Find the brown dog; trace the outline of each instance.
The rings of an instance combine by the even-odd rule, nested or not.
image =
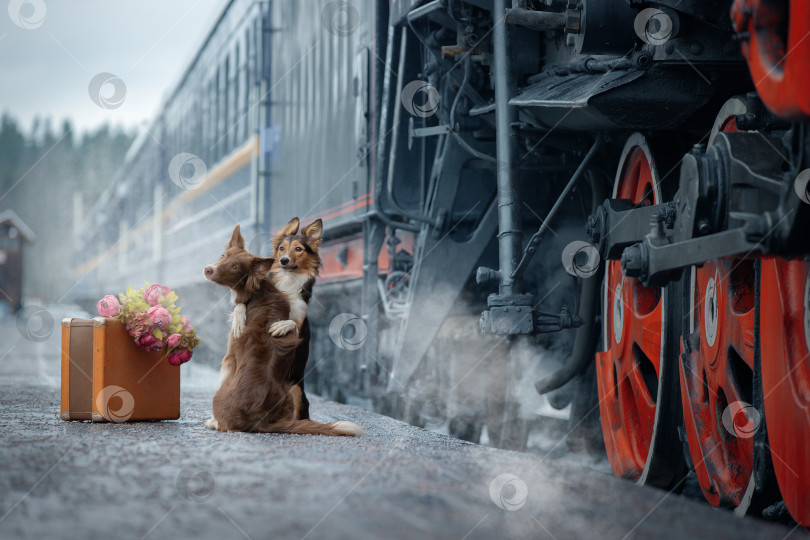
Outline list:
[[[230,288],[235,297],[234,301],[245,305],[246,315],[244,331],[237,338],[231,333],[226,354],[222,362],[221,385],[213,400],[213,418],[205,423],[207,427],[224,431],[282,432],[286,433],[353,436],[365,432],[361,426],[343,421],[326,424],[299,419],[302,393],[300,387],[287,381],[300,339],[293,333],[282,336],[273,336],[267,332],[268,326],[278,321],[290,319],[290,305],[286,295],[278,290],[267,275],[275,259],[255,257],[244,249],[244,240],[237,224],[224,253],[216,263],[205,267],[204,274],[207,279]]]
[[[319,247],[322,241],[323,227],[322,220],[318,219],[299,231],[299,218],[295,217],[288,222],[277,234],[273,240],[271,257],[275,259],[270,272],[270,277],[277,288],[286,295],[290,305],[290,319],[274,322],[267,331],[278,338],[294,330],[302,340],[296,349],[295,358],[288,376],[289,381],[298,385],[302,393],[300,419],[309,419],[309,403],[303,387],[310,347],[310,329],[306,313],[315,282],[322,264],[319,254]],[[231,331],[234,337],[239,337],[245,326],[245,304],[236,303],[234,307]]]

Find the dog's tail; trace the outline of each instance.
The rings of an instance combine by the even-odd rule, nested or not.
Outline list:
[[[310,420],[290,420],[292,421],[278,422],[266,426],[262,426],[254,431],[270,433],[284,433],[310,435],[343,436],[354,436],[364,434],[366,431],[364,427],[347,421],[339,421],[326,424],[321,423]]]

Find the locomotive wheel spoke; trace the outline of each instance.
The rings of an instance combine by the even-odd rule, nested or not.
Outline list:
[[[642,317],[637,317],[633,318],[632,335],[633,342],[640,348],[644,355],[646,360],[654,367],[656,376],[658,375],[662,345],[661,332],[662,309],[659,305],[655,312],[646,315]]]
[[[648,390],[641,371],[637,366],[633,366],[628,373],[628,379],[634,395],[636,408],[640,422],[644,425],[650,425],[654,422],[655,410],[655,402],[653,397]]]

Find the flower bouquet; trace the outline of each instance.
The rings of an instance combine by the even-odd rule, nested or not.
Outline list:
[[[107,295],[98,302],[97,307],[98,313],[104,317],[113,317],[121,321],[137,345],[149,351],[162,351],[171,365],[179,366],[192,358],[192,351],[200,342],[195,330],[185,316],[180,314],[181,307],[174,305],[178,299],[177,295],[166,286],[146,283],[146,287],[138,290],[128,287],[126,293],[120,293],[117,298],[113,295]]]

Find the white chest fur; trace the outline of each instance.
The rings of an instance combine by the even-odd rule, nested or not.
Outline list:
[[[300,325],[302,323],[307,311],[307,305],[301,297],[301,292],[303,287],[309,279],[308,275],[284,271],[277,271],[272,274],[274,283],[278,289],[286,294],[290,303],[290,318],[295,321]]]

